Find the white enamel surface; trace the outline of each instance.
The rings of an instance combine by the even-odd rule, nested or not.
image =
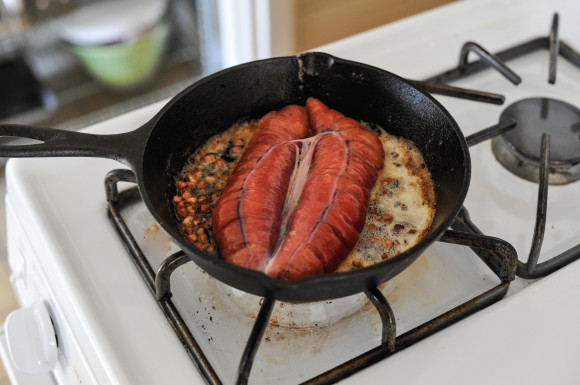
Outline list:
[[[137,383],[142,384],[179,383],[191,383],[201,379],[174,333],[125,251],[107,217],[103,181],[107,172],[121,165],[113,161],[97,159],[26,159],[7,162],[8,194],[28,239],[51,289],[46,295],[59,304],[90,362],[102,365],[93,368],[98,382],[117,384]],[[159,110],[162,104],[157,104],[118,119],[113,126],[100,125],[95,128],[103,133],[137,128]],[[70,190],[61,187],[72,183],[74,187]]]
[[[553,275],[508,298],[425,340],[342,382],[346,384],[368,384],[387,376],[395,384],[444,384],[448,385],[471,384],[576,384],[580,375],[577,359],[580,354],[580,332],[577,327],[580,317],[576,304],[580,301],[580,264],[576,262]]]
[[[360,295],[337,300],[325,301],[309,306],[305,304],[277,304],[271,317],[273,324],[266,331],[252,372],[253,380],[259,383],[291,384],[309,379],[315,375],[378,345],[380,341],[380,319],[366,299]],[[176,269],[171,280],[172,300],[221,379],[226,383],[234,383],[239,359],[263,298],[249,294],[242,294],[213,279],[191,263]],[[398,333],[402,334],[421,324],[425,317],[433,317],[496,285],[499,281],[474,254],[464,255],[460,247],[436,244],[408,269],[381,288],[397,316]],[[163,259],[177,250],[158,227],[141,202],[122,211],[128,227],[137,235],[137,241],[153,267],[157,268]],[[295,323],[306,328],[286,327]],[[362,308],[351,316],[347,313]],[[348,314],[338,314],[342,309]],[[284,375],[294,371],[294,376]]]
[[[103,178],[108,171],[120,165],[112,161],[95,159],[10,160],[8,167],[8,195],[26,239],[30,244],[49,287],[46,295],[55,301],[52,305],[63,318],[58,320],[83,350],[83,361],[96,383],[187,384],[203,382],[129,258],[106,217]],[[451,384],[478,383],[573,384],[580,376],[576,360],[580,353],[580,337],[576,328],[580,321],[580,263],[576,262],[544,279],[533,282],[519,279],[512,283],[506,299],[343,381],[354,384],[389,381],[398,384]],[[579,2],[575,1],[527,1],[474,0],[461,1],[330,44],[319,49],[340,57],[368,63],[418,81],[456,66],[462,44],[473,40],[492,52],[548,34],[553,12],[560,12],[560,38],[580,50]],[[272,326],[267,329],[250,378],[250,383],[285,384],[301,382],[338,363],[375,347],[380,342],[380,321],[367,302],[359,311],[327,326],[296,329]],[[458,246],[437,243],[404,272],[381,288],[396,314],[398,335],[498,284],[498,280],[474,254]],[[261,298],[249,296],[241,303],[226,288],[190,263],[178,269],[172,279],[173,300],[224,383],[234,381],[239,359]],[[489,143],[481,143],[471,149],[473,176],[465,204],[476,224],[486,233],[504,238],[513,244],[524,261],[528,254],[534,222],[537,186],[512,176],[494,161]],[[524,78],[518,88],[491,70],[458,82],[458,86],[505,94],[506,102],[503,107],[436,96],[453,115],[466,136],[496,123],[500,112],[512,102],[531,95],[556,97],[580,106],[580,71],[560,59],[556,86],[547,85],[547,53],[542,51],[507,64]],[[540,261],[572,246],[579,237],[579,184],[549,188],[548,225]],[[127,208],[126,218],[154,268],[176,248],[156,225],[142,203]],[[140,126],[162,106],[158,104],[89,128],[96,133],[114,133]],[[67,371],[67,364],[60,362],[57,370]],[[329,319],[315,314],[323,324]],[[62,189],[73,180],[73,189]],[[15,251],[10,258],[18,265]]]

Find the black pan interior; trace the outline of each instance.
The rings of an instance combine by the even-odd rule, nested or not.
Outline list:
[[[397,76],[370,66],[339,59],[322,53],[308,53],[300,56],[270,59],[230,68],[195,83],[175,98],[150,122],[152,126],[141,163],[136,170],[144,199],[156,218],[192,259],[207,272],[227,284],[257,295],[268,295],[278,299],[296,302],[310,301],[341,297],[361,291],[390,279],[412,263],[427,246],[438,238],[449,225],[461,206],[469,184],[470,164],[466,143],[454,120],[434,99],[413,87]],[[306,99],[311,96],[318,98],[329,106],[353,118],[381,126],[392,134],[410,139],[417,145],[434,180],[437,199],[437,209],[431,231],[421,243],[405,253],[372,267],[351,272],[310,277],[297,282],[282,282],[271,279],[260,273],[225,263],[216,256],[202,253],[180,237],[174,218],[172,198],[175,193],[174,177],[180,172],[189,154],[210,137],[223,131],[237,121],[259,118],[268,112],[292,104],[304,105]]]

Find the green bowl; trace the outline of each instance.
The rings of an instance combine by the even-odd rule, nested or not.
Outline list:
[[[90,45],[86,46],[71,44],[72,51],[90,74],[107,86],[118,89],[128,89],[136,87],[148,81],[154,74],[160,62],[169,33],[169,22],[165,20],[131,41],[105,45]]]

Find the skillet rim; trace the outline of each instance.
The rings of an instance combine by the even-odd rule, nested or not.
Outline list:
[[[338,298],[361,292],[361,290],[344,288],[345,282],[364,282],[367,288],[383,283],[408,267],[424,250],[441,237],[457,216],[465,199],[471,179],[471,161],[468,146],[464,136],[456,122],[448,111],[432,96],[405,79],[386,70],[366,64],[345,59],[321,52],[306,52],[298,55],[269,58],[245,63],[216,72],[192,84],[168,101],[162,109],[146,124],[149,134],[144,141],[142,156],[135,168],[139,187],[144,201],[156,220],[193,262],[218,281],[252,294],[263,296],[270,296],[275,299],[291,302],[306,302]],[[457,200],[448,214],[436,228],[431,228],[427,234],[419,243],[398,255],[370,266],[351,271],[312,275],[297,281],[283,281],[274,279],[261,272],[231,264],[221,259],[216,253],[210,254],[200,251],[187,241],[170,225],[165,222],[152,203],[144,178],[143,165],[147,146],[159,120],[180,100],[199,86],[217,79],[223,74],[253,66],[289,60],[299,62],[312,57],[320,57],[332,64],[339,63],[360,67],[373,71],[378,71],[394,79],[428,99],[438,111],[442,113],[457,138],[463,157],[463,171],[462,180]],[[256,282],[256,290],[249,291],[229,281],[225,281],[214,274],[206,271],[206,266],[211,266],[213,271],[224,271],[226,275],[240,275]],[[306,291],[308,293],[324,285],[337,286],[343,285],[343,289],[335,296],[323,296],[312,299],[308,296],[295,294]],[[401,270],[392,276],[388,274],[390,267],[398,264],[406,264]]]

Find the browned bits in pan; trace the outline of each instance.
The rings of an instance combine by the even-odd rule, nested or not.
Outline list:
[[[390,215],[386,214],[381,216],[381,221],[383,221],[385,223],[389,223],[393,221],[393,217]]]
[[[400,224],[395,224],[393,228],[393,229],[395,232],[399,232],[403,230],[405,227],[404,225]]]
[[[242,150],[243,152],[243,147],[241,146],[233,146],[230,150],[230,155],[236,155],[241,154]]]
[[[185,218],[187,215],[187,209],[183,207],[179,208],[177,208],[177,214],[179,218]]]
[[[352,262],[352,266],[357,267],[355,268],[360,268],[364,267],[362,263],[363,262],[357,261],[359,260],[355,260]]]
[[[188,216],[182,221],[182,225],[187,228],[191,227],[193,223],[194,218],[192,216]]]
[[[214,162],[213,167],[216,170],[223,170],[227,169],[227,163],[224,159],[220,158]]]
[[[212,216],[215,203],[223,190],[245,147],[251,135],[257,126],[255,122],[236,125],[221,135],[213,138],[191,155],[181,174],[176,179],[177,194],[173,199],[175,209],[177,216],[180,220],[180,229],[186,240],[199,249],[211,254],[216,250],[212,232]]]
[[[189,242],[194,244],[195,243],[197,242],[197,235],[195,234],[191,234],[186,237],[186,238]]]
[[[388,248],[393,247],[395,243],[392,240],[388,239],[384,239],[386,240],[383,240],[384,246]]]
[[[204,165],[208,165],[216,161],[219,157],[219,155],[214,153],[210,153],[202,157],[201,161]]]
[[[406,211],[408,207],[407,206],[406,204],[398,201],[396,202],[395,203],[395,208],[398,208],[403,211]]]

